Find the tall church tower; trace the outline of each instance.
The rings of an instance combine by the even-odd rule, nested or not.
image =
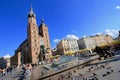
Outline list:
[[[35,63],[39,62],[38,61],[38,55],[40,50],[39,46],[41,45],[37,43],[39,43],[40,42],[39,37],[39,32],[38,27],[36,21],[36,16],[34,12],[33,11],[32,7],[31,6],[30,11],[28,15],[28,26],[27,33],[28,41],[29,51],[29,55],[30,59],[29,57],[30,61],[30,62]]]

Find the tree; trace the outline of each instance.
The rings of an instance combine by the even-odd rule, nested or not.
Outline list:
[[[120,44],[120,40],[114,40],[112,43],[113,45]]]

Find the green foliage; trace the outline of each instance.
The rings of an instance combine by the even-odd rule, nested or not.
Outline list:
[[[120,40],[114,40],[112,44],[120,44]]]

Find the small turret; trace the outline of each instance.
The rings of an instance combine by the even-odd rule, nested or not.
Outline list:
[[[45,22],[44,24],[44,19],[42,17],[41,22],[41,28],[42,26],[46,27]]]
[[[42,17],[41,22],[41,24],[44,23],[44,19]]]

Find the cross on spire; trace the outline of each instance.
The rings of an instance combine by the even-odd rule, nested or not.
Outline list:
[[[29,11],[28,17],[36,17],[36,16],[33,10],[32,5],[31,3],[30,9],[30,13]]]
[[[42,23],[44,23],[44,19],[42,17],[41,22]]]

